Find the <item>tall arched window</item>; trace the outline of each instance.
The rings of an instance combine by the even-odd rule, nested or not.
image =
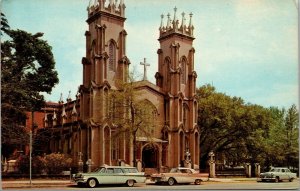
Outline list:
[[[189,109],[186,103],[185,105],[184,103],[183,108],[183,123],[185,128],[188,128],[188,123]]]
[[[170,91],[171,89],[171,80],[170,71],[171,63],[169,58],[167,57],[165,60],[164,65],[165,65],[164,69],[165,67],[165,71],[164,78],[166,79],[165,82],[165,86],[167,91]]]
[[[109,71],[115,71],[116,55],[116,46],[114,42],[112,41],[110,41],[109,46]]]
[[[186,66],[187,68],[186,63],[186,59],[183,58],[181,62],[181,72],[182,70],[181,79],[181,83],[184,84],[186,83]]]

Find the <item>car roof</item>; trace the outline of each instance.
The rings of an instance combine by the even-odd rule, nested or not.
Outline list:
[[[135,168],[137,167],[125,166],[114,166],[104,165],[99,167],[112,168]]]
[[[286,167],[272,167],[272,169],[289,169]]]
[[[190,169],[192,168],[184,167],[175,167],[173,168],[182,169]]]

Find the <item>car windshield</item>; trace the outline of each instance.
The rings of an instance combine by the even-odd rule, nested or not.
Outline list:
[[[104,167],[99,167],[101,168],[96,168],[96,169],[92,171],[94,172],[103,173],[105,169]]]
[[[271,172],[280,172],[280,169],[274,168],[269,171]]]

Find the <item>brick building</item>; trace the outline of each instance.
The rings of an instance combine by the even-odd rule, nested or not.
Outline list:
[[[101,102],[95,101],[100,99],[104,100],[105,95],[110,91],[117,90],[116,79],[126,82],[130,61],[126,54],[126,39],[127,33],[124,27],[125,17],[125,3],[121,0],[117,6],[113,0],[106,7],[104,0],[92,0],[87,8],[88,14],[87,22],[90,28],[86,32],[86,55],[82,58],[83,72],[83,80],[75,100],[68,98],[65,103],[61,100],[44,114],[44,127],[52,130],[52,139],[49,145],[48,152],[61,152],[71,154],[75,161],[79,161],[79,153],[82,153],[82,158],[84,162],[91,159],[96,167],[102,164],[118,165],[122,161],[133,166],[132,142],[125,141],[125,136],[118,138],[117,145],[112,143],[113,132],[119,130],[106,122],[105,101]],[[164,167],[174,167],[179,165],[184,158],[185,153],[189,151],[193,165],[199,165],[199,130],[197,124],[197,102],[195,96],[195,88],[197,75],[194,69],[194,62],[193,33],[192,14],[188,15],[190,23],[185,23],[184,13],[181,22],[177,19],[175,7],[173,20],[168,13],[166,25],[162,16],[159,31],[159,39],[160,47],[157,51],[158,57],[158,70],[155,76],[156,84],[149,82],[144,73],[144,80],[135,82],[135,89],[141,101],[146,100],[152,105],[156,115],[156,124],[152,136],[154,141],[149,142],[146,137],[136,137],[137,145],[136,159],[146,168],[160,169]]]

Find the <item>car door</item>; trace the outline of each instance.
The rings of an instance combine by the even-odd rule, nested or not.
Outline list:
[[[193,177],[191,175],[191,171],[188,169],[180,169],[180,173],[178,175],[180,176],[180,180],[177,182],[184,183],[189,183],[194,181],[192,181]]]
[[[288,175],[287,174],[286,169],[281,169],[281,175],[280,179],[283,180],[287,180],[288,179]]]
[[[114,172],[113,168],[106,168],[106,171],[105,169],[104,173],[101,174],[101,177],[99,177],[99,184],[113,184],[115,181]]]
[[[115,183],[117,184],[121,184],[126,183],[126,177],[121,168],[114,168],[114,173]]]

